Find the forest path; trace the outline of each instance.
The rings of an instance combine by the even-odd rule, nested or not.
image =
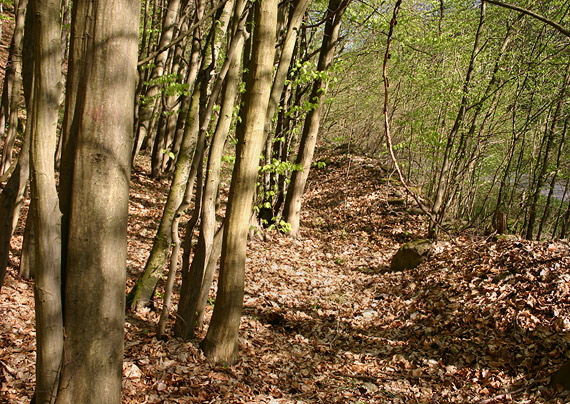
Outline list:
[[[494,242],[467,234],[439,244],[430,260],[413,270],[393,273],[388,270],[389,260],[401,243],[423,236],[427,224],[411,207],[397,201],[405,198],[397,182],[391,181],[378,162],[361,156],[334,156],[324,169],[313,168],[305,197],[300,238],[293,240],[274,231],[267,233],[264,240],[249,241],[246,288],[240,340],[240,362],[228,368],[209,364],[198,348],[199,339],[186,343],[173,339],[158,342],[154,336],[158,311],[148,310],[127,316],[123,403],[474,403],[484,400],[495,403],[569,403],[570,396],[548,387],[549,374],[565,362],[570,342],[570,250],[567,243],[535,243],[518,240]],[[0,299],[0,402],[29,403],[34,377],[33,285],[15,276],[15,257]],[[140,271],[149,252],[169,181],[151,181],[143,168],[133,174],[129,230],[129,282]],[[17,248],[21,239],[21,230],[14,244]]]

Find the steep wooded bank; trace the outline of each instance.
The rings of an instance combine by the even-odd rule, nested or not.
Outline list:
[[[419,383],[401,374],[366,387],[383,400],[381,385],[396,379],[395,389],[409,401],[401,385],[421,386],[426,360],[460,368],[479,384],[434,392],[430,401],[489,396],[513,375],[504,368],[491,383],[489,374],[501,364],[486,357],[520,361],[540,382],[525,381],[512,394],[542,395],[547,375],[535,370],[563,357],[566,340],[541,337],[555,347],[542,356],[532,351],[537,334],[531,320],[535,317],[549,329],[566,335],[566,288],[565,242],[533,245],[532,241],[565,239],[570,229],[570,165],[567,136],[570,110],[566,101],[570,79],[568,52],[570,5],[559,0],[529,6],[498,1],[440,0],[436,1],[266,0],[87,0],[78,3],[50,0],[3,0],[0,7],[5,72],[0,103],[0,285],[2,289],[12,248],[13,231],[23,231],[17,279],[33,279],[36,327],[35,404],[90,403],[119,404],[121,397],[125,288],[128,273],[126,307],[132,319],[152,313],[151,307],[162,308],[155,337],[196,342],[210,362],[232,367],[248,349],[239,330],[252,298],[247,293],[247,240],[258,237],[273,255],[271,240],[293,249],[288,260],[296,265],[296,247],[312,239],[316,258],[294,274],[311,285],[334,283],[350,270],[364,272],[370,284],[350,275],[349,301],[357,302],[366,320],[386,314],[389,321],[358,324],[391,347],[392,333],[416,345],[453,325],[436,301],[464,320],[467,333],[451,328],[451,353],[439,350],[432,357],[422,348],[407,352],[405,367]],[[350,327],[359,310],[345,305],[343,294],[332,316],[337,328],[322,363],[334,362],[360,331]],[[401,242],[414,241],[427,254],[435,244],[437,253],[421,268],[390,273],[383,262]],[[307,380],[291,380],[270,395],[304,398],[316,386],[324,389],[310,399],[329,401],[338,390],[310,377],[316,367],[297,369]],[[389,283],[383,293],[413,294],[383,314],[356,292],[371,287],[377,277]],[[279,308],[280,296],[274,296],[267,323],[279,327],[298,312],[295,301]],[[492,260],[494,249],[535,252],[525,259],[531,270]],[[127,197],[133,168],[140,184],[160,184],[161,197]],[[505,342],[524,329],[521,352],[514,344],[485,356],[485,349],[498,344],[479,333],[484,328]],[[547,300],[513,301],[518,285],[543,288]],[[149,255],[127,262],[127,249],[142,235],[148,238]],[[322,337],[298,326],[299,343],[320,347]],[[475,361],[461,353],[457,339],[484,351]],[[439,276],[459,285],[469,281],[470,289],[445,287],[435,297]],[[349,156],[347,162],[335,156],[315,161],[317,147]],[[127,214],[139,221],[138,233],[127,240]],[[407,319],[436,321],[410,334]],[[446,250],[465,263],[435,265]],[[322,192],[326,207],[308,196],[303,204],[305,190]],[[464,244],[489,259],[477,262],[460,247]],[[475,297],[479,292],[503,310],[498,315],[482,300]],[[23,227],[19,216],[26,198],[30,200]],[[534,313],[553,300],[557,310]],[[553,379],[570,389],[570,382],[560,373]],[[165,392],[172,381],[158,381],[157,392]],[[143,211],[152,208],[156,223],[149,223]],[[490,369],[480,376],[469,372],[483,365]],[[252,320],[264,322],[266,312],[255,313]],[[514,302],[511,310],[500,303],[507,298]],[[480,403],[504,399],[498,393]],[[405,193],[394,180],[394,167]],[[366,163],[352,151],[372,158]],[[148,332],[156,326],[149,320],[144,328]],[[525,352],[542,359],[525,360]],[[514,320],[513,330],[501,318]],[[321,321],[317,301],[315,323]]]
[[[410,402],[471,403],[513,392],[510,403],[565,403],[570,397],[549,386],[550,374],[564,363],[570,343],[570,249],[567,243],[541,243],[518,240],[496,242],[486,238],[467,234],[439,244],[433,257],[414,270],[392,273],[387,269],[393,253],[401,243],[425,234],[427,223],[411,205],[396,203],[402,199],[402,188],[389,177],[377,160],[352,156],[333,157],[325,169],[314,170],[309,179],[300,237],[294,241],[273,231],[266,232],[265,240],[251,240],[246,269],[245,307],[240,327],[241,358],[235,366],[218,367],[207,361],[196,345],[206,328],[197,330],[197,339],[187,343],[178,340],[158,341],[152,327],[158,321],[161,299],[156,299],[157,308],[127,317],[123,403],[202,402],[356,402],[385,403]],[[2,349],[2,395],[8,402],[27,403],[34,381],[34,339],[31,283],[16,277],[17,258],[13,259],[4,292],[0,297]],[[150,166],[132,176],[128,262],[130,283],[144,262],[160,212],[154,201],[164,202],[168,184],[149,178]],[[207,326],[213,308],[207,304],[204,322]]]
[[[403,1],[394,27],[387,73],[390,91],[388,103],[389,119],[395,151],[406,180],[420,190],[437,223],[452,221],[461,228],[484,228],[505,221],[503,231],[520,234],[531,240],[568,237],[570,226],[570,166],[567,137],[569,110],[566,102],[568,82],[568,3],[552,2],[533,5],[516,2],[514,9],[501,7],[505,3],[497,1],[468,2],[459,0],[434,2]],[[361,31],[350,31],[351,39],[337,62],[338,80],[331,93],[334,98],[323,124],[323,136],[333,143],[349,145],[352,149],[377,156],[385,153],[382,109],[378,106],[384,104],[384,93],[379,56],[385,53],[387,23],[370,17]],[[367,15],[368,7],[354,5],[348,19],[357,20]],[[433,236],[440,230],[434,225]]]

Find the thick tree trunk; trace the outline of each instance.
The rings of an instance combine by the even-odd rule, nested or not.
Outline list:
[[[61,68],[59,8],[60,4],[57,0],[33,0],[30,5],[33,13],[27,21],[33,21],[35,62],[34,86],[31,116],[31,171],[32,175],[31,190],[31,197],[34,201],[32,214],[35,233],[35,250],[37,267],[33,269],[35,278],[35,290],[37,345],[36,382],[35,403],[54,403],[61,369],[63,349],[63,327],[61,293],[61,254],[60,213],[56,188],[54,159],[59,103],[61,91]]]
[[[241,113],[242,120],[237,129],[238,142],[236,156],[236,164],[232,178],[226,217],[226,229],[224,233],[217,298],[209,329],[202,346],[206,355],[213,361],[223,363],[233,363],[238,357],[238,333],[243,301],[245,260],[249,217],[250,217],[260,155],[263,143],[265,118],[270,94],[275,46],[277,7],[277,0],[261,0],[255,3],[254,28],[252,54],[243,109]]]
[[[327,80],[321,76],[314,81],[309,101],[315,106],[308,112],[303,129],[299,153],[295,163],[302,166],[302,170],[293,172],[291,180],[286,197],[284,208],[284,218],[291,226],[290,236],[294,237],[298,236],[302,197],[310,169],[316,144],[327,87]],[[317,68],[318,72],[327,72],[333,61],[341,23],[341,19],[348,2],[344,0],[330,0],[327,12],[327,19]]]
[[[75,19],[89,15],[91,24],[85,27],[85,64],[75,113],[77,124],[70,136],[76,138],[71,201],[69,209],[65,302],[64,310],[65,338],[61,381],[57,400],[57,404],[96,403],[117,404],[121,403],[121,385],[123,350],[124,300],[129,182],[137,56],[140,2],[129,0],[93,0],[77,4]]]

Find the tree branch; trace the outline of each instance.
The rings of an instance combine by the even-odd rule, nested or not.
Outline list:
[[[517,11],[530,16],[543,22],[551,26],[557,30],[561,33],[570,38],[570,31],[554,21],[547,18],[541,15],[527,9],[514,5],[495,0],[483,0],[483,1],[506,8]]]

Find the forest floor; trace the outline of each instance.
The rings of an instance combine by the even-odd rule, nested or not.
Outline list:
[[[500,241],[465,233],[438,243],[432,257],[415,269],[398,272],[389,271],[390,258],[402,243],[425,236],[426,220],[409,204],[394,204],[394,199],[405,198],[399,184],[388,177],[377,161],[358,156],[333,156],[325,169],[313,168],[304,201],[300,238],[294,240],[274,231],[267,232],[264,239],[249,241],[246,275],[246,291],[240,333],[240,362],[225,368],[208,363],[198,346],[206,331],[202,330],[194,341],[156,340],[155,332],[161,301],[157,298],[155,310],[126,314],[123,403],[479,403],[570,403],[570,394],[549,386],[550,374],[566,362],[570,346],[570,248],[567,242]],[[23,231],[18,229],[10,270],[0,296],[0,403],[28,403],[34,388],[35,339],[32,283],[17,276],[18,255]],[[132,178],[130,210],[128,274],[130,286],[143,267],[158,223],[169,182],[151,180],[145,167],[139,165]]]

